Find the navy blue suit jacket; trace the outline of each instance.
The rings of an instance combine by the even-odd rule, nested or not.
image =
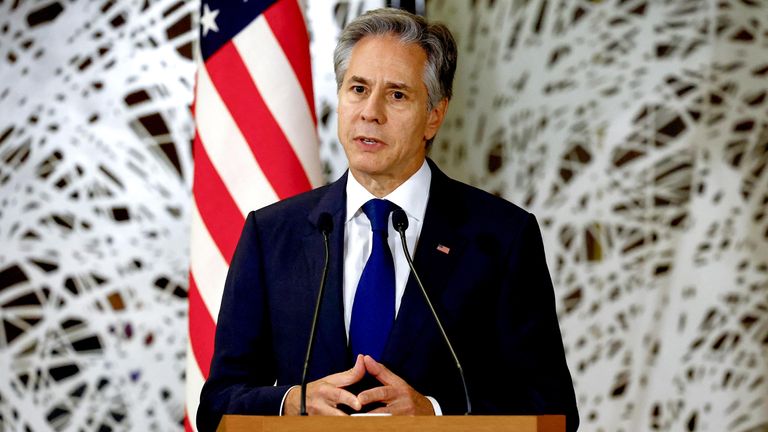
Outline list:
[[[539,228],[534,216],[507,201],[448,178],[429,160],[432,172],[431,191],[414,263],[462,363],[475,414],[567,414],[568,431],[576,430],[578,419],[573,387],[566,363],[555,308],[554,293],[546,263]],[[323,211],[332,215],[334,229],[330,236],[330,266],[313,357],[309,370],[309,381],[351,368],[353,362],[348,350],[343,315],[342,285],[346,174],[336,182],[250,213],[247,219],[228,274],[217,325],[215,351],[208,380],[203,387],[197,418],[199,431],[214,431],[223,414],[278,415],[282,398],[291,385],[299,384],[324,257],[323,238],[315,224]],[[412,275],[408,281],[395,324],[381,361],[421,393],[436,398],[445,414],[463,414],[465,407],[462,385],[454,364]],[[449,248],[448,253],[438,250],[439,244]]]

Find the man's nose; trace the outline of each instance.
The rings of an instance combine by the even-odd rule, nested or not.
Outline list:
[[[383,97],[374,93],[366,100],[361,113],[361,118],[366,121],[375,122],[381,124],[386,123],[386,118],[384,106],[385,101]]]

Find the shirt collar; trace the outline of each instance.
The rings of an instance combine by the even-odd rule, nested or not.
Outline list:
[[[431,171],[425,159],[420,169],[388,195],[382,198],[390,201],[402,208],[410,218],[420,222],[425,213],[431,182]],[[363,204],[376,197],[363,187],[351,173],[347,176],[346,193],[347,197],[346,204],[346,223],[357,216],[361,210]]]

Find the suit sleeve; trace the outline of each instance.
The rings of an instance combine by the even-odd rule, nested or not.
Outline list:
[[[247,219],[231,263],[227,277],[217,324],[214,353],[209,376],[202,390],[197,416],[198,431],[215,431],[223,414],[246,414],[277,415],[284,395],[290,386],[275,386],[276,372],[268,310],[263,263],[263,252],[259,237],[255,215],[252,211]]]
[[[550,414],[566,414],[567,431],[574,431],[578,428],[579,420],[572,381],[566,361],[561,334],[556,313],[554,291],[546,261],[540,229],[534,216],[529,213],[519,237],[520,241],[512,249],[508,260],[509,270],[504,277],[497,316],[501,341],[501,352],[504,362],[501,367],[509,374],[508,388],[506,397],[514,399],[513,405],[523,408],[521,413]]]

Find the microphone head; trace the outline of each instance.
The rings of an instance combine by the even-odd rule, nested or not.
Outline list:
[[[397,232],[404,232],[409,227],[409,222],[406,213],[400,208],[396,208],[393,212],[392,220],[393,226]]]
[[[320,231],[325,234],[329,234],[333,228],[333,222],[332,217],[328,212],[324,212],[319,215],[317,222],[317,226]]]

